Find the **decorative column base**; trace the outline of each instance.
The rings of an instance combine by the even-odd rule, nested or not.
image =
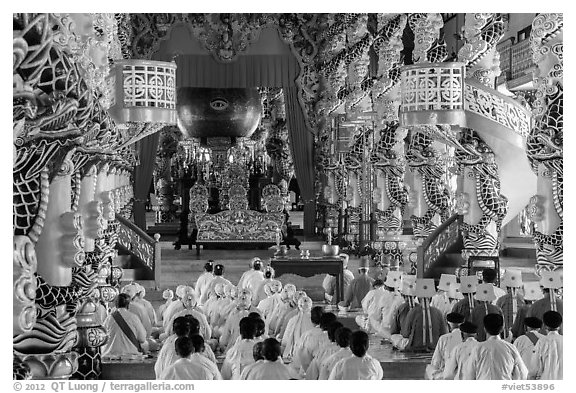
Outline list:
[[[85,347],[83,348],[75,348],[74,350],[78,355],[78,370],[72,375],[71,379],[86,380],[95,380],[100,379],[102,371],[101,351],[101,347],[89,348],[91,347]]]

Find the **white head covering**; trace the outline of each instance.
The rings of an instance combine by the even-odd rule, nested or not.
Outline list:
[[[462,276],[460,279],[460,292],[463,294],[472,293],[476,292],[476,291],[478,284],[478,278],[475,274],[474,276]]]
[[[185,293],[185,290],[186,286],[184,285],[178,285],[176,288],[175,293],[178,298],[182,299]]]
[[[558,289],[562,287],[562,282],[560,276],[560,271],[541,271],[541,278],[539,284],[544,288],[554,289]]]
[[[126,285],[121,289],[121,293],[127,294],[132,300],[137,293],[137,290],[134,284],[132,283],[130,283]]]
[[[226,295],[225,291],[225,287],[224,283],[220,282],[218,282],[214,287],[214,291],[216,294],[216,295],[220,297],[224,297]]]
[[[312,300],[307,296],[305,295],[298,299],[298,307],[300,311],[305,312],[310,312],[313,304]]]
[[[404,295],[409,296],[415,296],[416,294],[416,275],[405,275],[403,276],[401,293]]]
[[[450,274],[441,274],[441,275],[438,287],[439,290],[443,290],[448,292],[450,289],[454,287],[454,288],[458,286],[457,282],[457,278],[456,275]]]
[[[296,288],[295,285],[289,283],[285,285],[284,286],[281,292],[281,298],[284,300],[292,299],[294,296],[296,292]]]
[[[270,288],[272,289],[273,293],[280,293],[282,290],[282,283],[278,280],[272,280],[270,283]]]
[[[270,296],[274,294],[274,293],[271,287],[271,282],[266,282],[264,285],[264,291],[266,295],[266,296]]]
[[[169,300],[173,299],[174,295],[174,293],[171,289],[167,289],[163,291],[162,296],[164,300]]]
[[[415,291],[417,297],[424,298],[430,298],[436,294],[435,288],[434,279],[430,278],[424,278],[420,279],[416,278],[416,287]]]
[[[343,268],[346,269],[348,265],[349,261],[349,255],[344,253],[342,253],[338,255],[343,261]]]
[[[483,283],[478,285],[477,290],[475,295],[475,299],[481,301],[485,301],[490,302],[495,301],[496,297],[494,289],[494,285],[489,283]]]
[[[544,296],[542,291],[538,282],[530,281],[532,282],[526,282],[523,284],[524,288],[524,299],[530,301],[535,301],[543,298]]]
[[[183,296],[182,301],[187,308],[191,307],[195,307],[197,304],[197,300],[196,295],[194,291],[186,291]]]
[[[262,265],[262,262],[260,258],[259,257],[255,257],[251,259],[249,263],[250,268],[253,268],[256,261],[260,261]]]
[[[395,288],[396,289],[400,289],[402,286],[402,272],[398,271],[389,271],[387,274],[386,279],[384,284],[389,287]]]
[[[523,283],[522,278],[522,274],[520,270],[508,269],[504,272],[503,281],[504,286],[512,288],[518,288],[522,287]]]
[[[136,294],[140,294],[141,297],[144,298],[146,293],[145,288],[140,284],[136,282],[134,282],[133,285],[135,286],[136,290]]]
[[[450,298],[459,300],[464,298],[464,297],[460,291],[460,288],[457,286],[454,287],[447,291],[449,299]]]

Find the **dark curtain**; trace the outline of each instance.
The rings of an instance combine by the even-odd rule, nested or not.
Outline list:
[[[134,223],[141,229],[146,230],[146,210],[145,208],[152,179],[157,149],[159,140],[160,132],[157,132],[144,138],[138,142],[138,148],[140,165],[136,166],[134,172],[134,200],[133,211]]]
[[[304,205],[304,232],[305,236],[313,236],[315,231],[315,219],[316,215],[315,204],[315,173],[313,153],[314,145],[314,135],[307,129],[301,106],[298,100],[298,89],[294,86],[284,87],[287,123],[289,134],[291,150],[294,163],[295,174],[297,179]]]

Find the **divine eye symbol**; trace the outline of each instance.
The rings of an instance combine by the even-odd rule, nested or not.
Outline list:
[[[222,111],[229,107],[229,102],[222,98],[214,98],[210,103],[210,107],[215,110],[220,111]]]

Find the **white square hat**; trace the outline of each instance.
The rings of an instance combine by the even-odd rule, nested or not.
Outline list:
[[[472,293],[476,292],[476,291],[478,284],[478,277],[475,275],[471,276],[464,276],[460,278],[460,292],[463,294]]]
[[[524,299],[530,301],[535,301],[543,298],[544,296],[539,283],[534,281],[529,281],[531,282],[526,282],[523,284],[524,290]]]
[[[386,279],[384,284],[389,287],[394,287],[392,288],[400,289],[402,286],[402,272],[398,271],[389,271],[387,274]]]
[[[452,288],[457,286],[457,279],[456,275],[450,274],[441,274],[440,280],[439,282],[438,289],[446,291],[448,291]]]
[[[404,295],[409,296],[416,296],[416,275],[404,275],[402,281],[402,287],[400,292]]]
[[[494,285],[490,283],[484,283],[478,285],[475,296],[475,299],[481,301],[486,301],[490,302],[495,301],[496,297],[494,289]]]
[[[505,287],[518,288],[522,287],[523,282],[522,279],[522,274],[520,270],[508,269],[507,269],[504,274],[503,278],[503,282],[502,282]]]
[[[544,288],[554,289],[558,289],[562,287],[562,282],[561,277],[559,271],[541,271],[541,278],[539,284]]]
[[[434,279],[430,278],[422,278],[420,279],[416,279],[416,296],[424,298],[430,298],[436,294]]]
[[[447,291],[449,299],[450,298],[459,300],[464,298],[464,297],[461,292],[459,286],[454,286]]]

